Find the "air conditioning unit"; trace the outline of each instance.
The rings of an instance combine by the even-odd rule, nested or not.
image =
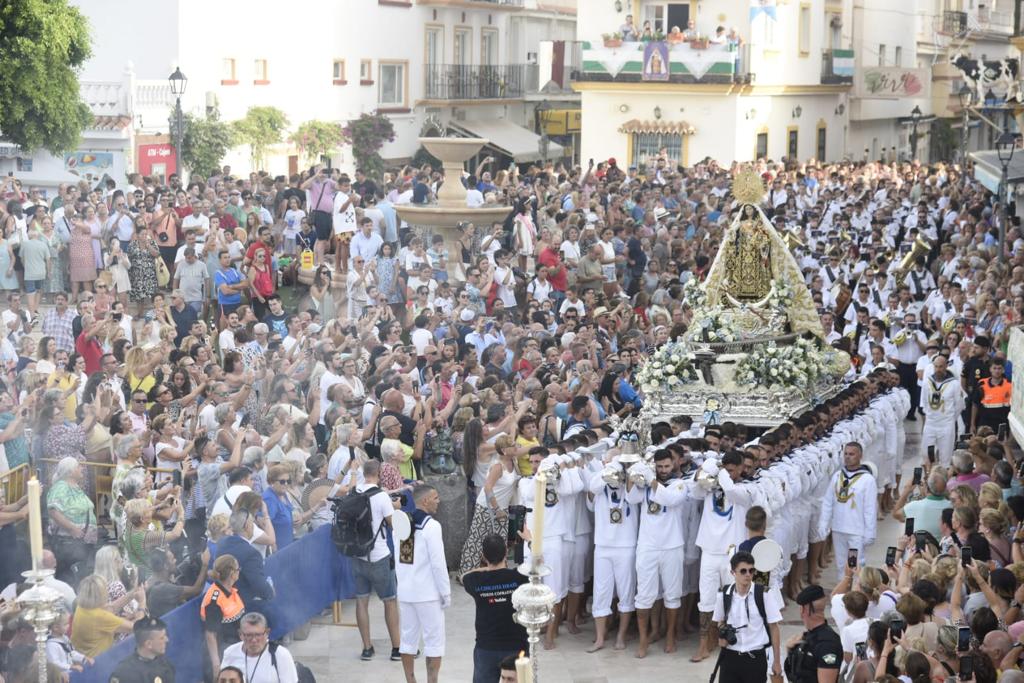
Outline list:
[[[833,28],[841,28],[843,25],[843,20],[841,15],[833,15],[830,21],[830,26]]]

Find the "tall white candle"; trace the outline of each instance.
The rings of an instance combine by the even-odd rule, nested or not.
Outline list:
[[[29,509],[29,531],[33,571],[41,568],[43,560],[43,544],[41,514],[41,489],[39,481],[33,476],[27,484],[28,503]]]
[[[533,525],[531,529],[532,542],[531,545],[531,555],[535,564],[541,560],[543,552],[543,533],[547,476],[542,472],[538,472],[535,476],[535,489],[533,505]]]
[[[517,678],[517,683],[533,683],[533,676],[530,659],[526,657],[524,652],[520,652],[519,656],[516,660],[515,663]]]

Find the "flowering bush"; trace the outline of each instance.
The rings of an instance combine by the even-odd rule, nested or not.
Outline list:
[[[828,372],[828,361],[824,354],[818,350],[814,342],[799,338],[794,344],[787,346],[777,346],[773,341],[764,347],[750,353],[737,364],[735,379],[737,384],[755,387],[807,388]]]
[[[694,362],[695,357],[689,350],[685,343],[677,342],[669,342],[657,350],[643,365],[637,373],[637,380],[645,393],[655,392],[667,388],[672,388],[697,381],[698,375]]]

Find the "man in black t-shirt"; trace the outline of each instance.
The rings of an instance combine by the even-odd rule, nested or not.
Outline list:
[[[970,357],[964,361],[962,373],[962,385],[967,397],[966,403],[963,414],[964,423],[969,431],[972,424],[972,418],[981,402],[982,395],[980,385],[982,380],[990,377],[990,364],[989,353],[991,344],[987,337],[979,335],[974,340]]]
[[[481,547],[484,565],[463,575],[462,580],[466,592],[474,599],[476,606],[475,628],[476,636],[473,683],[493,683],[499,679],[501,661],[506,657],[528,649],[526,631],[513,617],[512,593],[521,585],[528,581],[527,577],[517,571],[506,567],[506,541],[501,535],[489,534],[482,539]]]

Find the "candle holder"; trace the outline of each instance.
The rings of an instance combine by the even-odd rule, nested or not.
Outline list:
[[[50,569],[35,569],[22,574],[33,586],[21,594],[16,601],[25,619],[32,624],[36,639],[39,683],[47,683],[47,668],[46,645],[50,627],[59,615],[59,605],[63,599],[60,593],[54,589],[43,585],[43,581],[55,573]]]
[[[542,558],[538,557],[527,566],[520,565],[519,571],[529,577],[529,582],[520,586],[513,592],[512,599],[516,621],[526,629],[528,637],[530,660],[533,676],[533,683],[538,683],[538,658],[537,645],[540,640],[540,633],[553,617],[553,608],[556,602],[556,597],[550,587],[543,583],[543,578],[551,573],[550,568],[543,564]]]

